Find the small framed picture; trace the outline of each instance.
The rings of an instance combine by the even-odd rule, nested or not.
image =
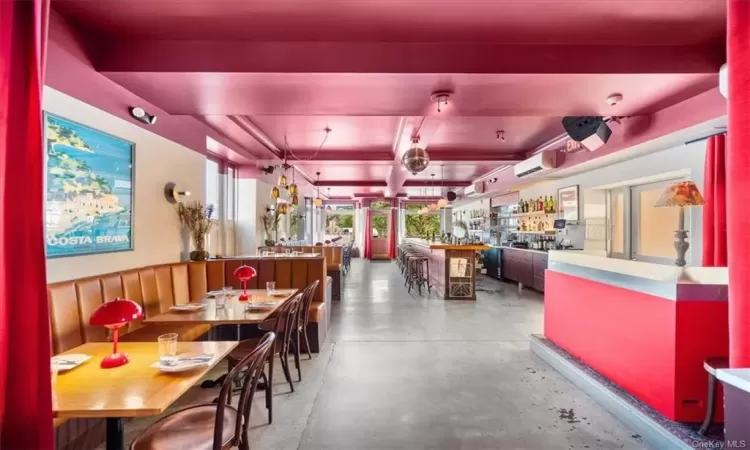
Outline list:
[[[579,222],[579,185],[575,185],[567,187],[558,190],[558,218],[563,219],[567,222]]]

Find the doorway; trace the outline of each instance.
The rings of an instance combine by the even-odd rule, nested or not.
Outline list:
[[[373,210],[371,213],[371,222],[369,229],[372,234],[372,259],[389,259],[388,254],[388,243],[389,237],[388,233],[390,216],[389,211],[383,211]]]

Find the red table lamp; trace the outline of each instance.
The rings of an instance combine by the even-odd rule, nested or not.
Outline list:
[[[134,320],[144,317],[142,308],[138,303],[122,298],[116,298],[113,300],[102,304],[94,311],[89,320],[90,325],[99,326],[103,326],[113,330],[113,353],[102,359],[101,364],[101,368],[112,368],[121,366],[128,363],[128,358],[126,354],[122,353],[118,353],[118,340],[119,328]]]
[[[243,265],[234,270],[234,277],[242,282],[243,286],[243,293],[239,297],[239,301],[249,301],[249,296],[247,293],[247,281],[257,276],[257,272],[252,266]]]

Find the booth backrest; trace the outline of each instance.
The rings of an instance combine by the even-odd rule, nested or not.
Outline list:
[[[87,342],[107,341],[108,337],[107,329],[89,325],[89,318],[95,309],[105,301],[118,297],[125,297],[142,305],[146,318],[166,312],[171,306],[201,299],[208,292],[230,285],[237,289],[241,288],[241,283],[233,278],[233,271],[242,264],[250,265],[257,270],[258,276],[247,283],[250,289],[264,289],[266,281],[276,281],[276,288],[296,288],[302,290],[316,279],[322,281],[314,295],[313,302],[325,302],[326,267],[324,257],[291,257],[287,258],[246,258],[170,264],[140,268],[93,277],[56,283],[48,285],[52,347],[55,354],[68,350]],[[125,334],[141,328],[143,324],[139,321],[128,325],[127,329],[120,330]]]
[[[343,247],[335,246],[265,246],[259,248],[259,255],[264,251],[268,251],[276,253],[284,253],[285,250],[298,251],[306,253],[322,253],[326,260],[327,269],[340,268],[343,261]]]

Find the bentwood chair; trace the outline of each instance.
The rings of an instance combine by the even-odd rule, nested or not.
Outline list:
[[[302,379],[300,361],[301,341],[303,338],[309,358],[312,359],[311,351],[307,333],[307,326],[309,322],[310,312],[310,306],[314,297],[314,293],[321,281],[316,280],[302,291],[302,296],[298,310],[298,315],[295,328],[293,328],[293,338],[295,365],[298,372],[299,381],[303,380]],[[270,331],[275,330],[272,318],[263,322],[259,326],[259,330]],[[280,330],[277,332],[282,332],[286,330]]]
[[[276,311],[276,315],[273,320],[274,326],[274,332],[277,337],[273,349],[269,352],[267,358],[269,365],[268,375],[265,380],[266,406],[268,410],[269,423],[272,423],[272,392],[274,365],[273,360],[274,355],[279,355],[283,372],[293,393],[294,389],[287,361],[291,337],[291,333],[285,333],[284,330],[293,329],[297,320],[297,312],[303,294],[298,294],[288,300]],[[263,338],[254,338],[241,341],[227,357],[230,372],[249,354],[255,350]]]
[[[131,443],[130,450],[206,449],[221,450],[236,447],[242,450],[249,450],[248,431],[253,398],[259,379],[262,375],[264,364],[276,340],[274,333],[270,332],[259,339],[257,346],[235,365],[228,375],[222,386],[219,396],[215,403],[196,405],[168,415],[150,426]],[[244,374],[238,401],[236,408],[230,404],[235,379]]]

